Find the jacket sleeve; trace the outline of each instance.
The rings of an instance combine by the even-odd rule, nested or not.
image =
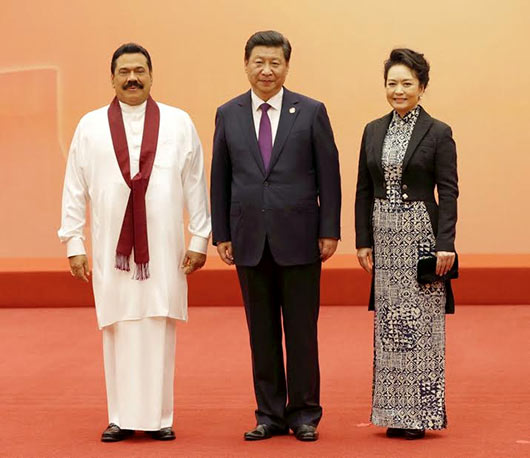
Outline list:
[[[232,169],[228,147],[226,142],[223,116],[219,108],[216,113],[215,124],[215,129],[213,143],[213,150],[211,172],[211,185],[210,183],[213,244],[216,245],[221,242],[231,241],[230,228],[230,213]]]
[[[364,130],[361,145],[359,158],[355,206],[355,219],[356,241],[356,248],[369,248],[373,246],[372,222],[372,207],[374,196],[374,189],[372,179],[367,164],[366,142],[368,134],[367,133],[368,125]]]
[[[318,105],[313,123],[313,144],[318,186],[320,210],[319,215],[319,238],[331,238],[340,239],[341,184],[338,151],[335,143],[332,129],[326,109],[323,103]]]
[[[457,160],[455,143],[452,137],[452,132],[450,126],[444,125],[440,135],[437,140],[435,159],[435,181],[437,189],[439,205],[439,212],[435,251],[455,251],[454,241],[457,218],[458,179],[457,172]]]

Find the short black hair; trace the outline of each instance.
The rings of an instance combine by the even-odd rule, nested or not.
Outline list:
[[[413,71],[418,79],[420,84],[424,89],[427,87],[429,80],[429,74],[430,66],[423,54],[419,53],[407,48],[398,48],[391,51],[389,59],[384,62],[384,80],[386,85],[388,73],[391,67],[401,64],[406,66]]]
[[[286,62],[289,62],[292,49],[289,40],[280,33],[272,30],[260,31],[253,34],[247,41],[245,47],[245,61],[249,60],[253,48],[257,46],[276,47],[282,47],[283,52]]]
[[[143,54],[146,58],[148,67],[150,72],[152,71],[152,65],[151,58],[148,52],[145,48],[138,44],[130,42],[122,45],[114,52],[112,57],[111,64],[111,72],[113,75],[116,67],[116,61],[121,55],[126,54],[132,54],[139,53]]]

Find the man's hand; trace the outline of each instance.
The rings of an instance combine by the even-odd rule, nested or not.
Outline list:
[[[223,261],[224,262],[229,265],[233,265],[234,263],[232,247],[232,243],[229,241],[225,242],[222,242],[217,244],[217,250],[220,257]]]
[[[453,265],[455,260],[455,253],[453,252],[438,251],[436,254],[437,259],[436,268],[436,275],[441,276],[445,275],[449,271]]]
[[[357,250],[357,255],[359,263],[364,270],[369,273],[372,273],[373,265],[372,248],[361,248]]]
[[[206,254],[196,252],[188,250],[182,263],[182,267],[186,275],[190,274],[204,266],[206,259]]]
[[[77,256],[72,256],[67,259],[69,259],[71,275],[88,283],[90,274],[88,262],[88,259],[86,255],[75,255]]]
[[[320,238],[319,243],[320,257],[322,262],[324,262],[332,256],[336,250],[338,243],[338,239],[328,238]]]

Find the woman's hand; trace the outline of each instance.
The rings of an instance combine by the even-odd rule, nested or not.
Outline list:
[[[441,276],[445,275],[449,271],[453,265],[455,260],[455,253],[453,252],[439,251],[435,253],[437,258],[436,269],[436,275]]]
[[[361,248],[357,250],[357,255],[359,263],[364,270],[369,273],[372,273],[373,266],[372,249],[373,248]]]

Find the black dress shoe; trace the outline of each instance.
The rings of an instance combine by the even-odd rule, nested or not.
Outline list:
[[[295,436],[297,440],[304,441],[314,441],[318,440],[319,435],[317,431],[315,426],[305,424],[292,428]]]
[[[259,440],[268,439],[274,436],[283,435],[287,435],[289,431],[288,428],[280,428],[272,425],[262,424],[258,424],[256,428],[250,431],[244,433],[244,439],[247,441],[255,441]]]
[[[399,437],[403,437],[405,433],[405,429],[397,428],[387,428],[386,432],[386,436],[390,438]]]
[[[425,435],[425,430],[423,429],[405,429],[404,432],[403,436],[408,440],[412,440],[419,439],[423,438]]]
[[[121,428],[113,423],[110,423],[106,429],[102,434],[101,439],[102,442],[115,442],[123,440],[133,435],[134,434],[134,430],[121,429]]]
[[[156,431],[146,431],[146,433],[150,435],[153,439],[163,441],[175,440],[175,434],[171,427],[167,427]]]

